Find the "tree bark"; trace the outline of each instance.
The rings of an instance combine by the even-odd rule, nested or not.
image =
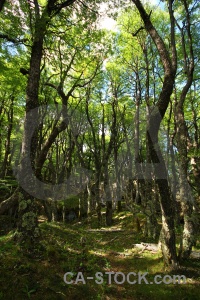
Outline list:
[[[13,104],[14,98],[12,95],[10,109],[7,114],[8,116],[8,120],[9,124],[8,126],[7,137],[5,151],[4,159],[1,172],[1,178],[5,178],[7,172],[8,164],[8,159],[10,152],[11,136],[13,125]]]
[[[180,197],[183,215],[184,215],[184,227],[183,231],[182,252],[182,258],[187,259],[190,255],[195,240],[194,236],[195,232],[195,219],[193,215],[194,200],[191,191],[190,187],[187,180],[188,160],[187,148],[188,140],[188,131],[184,115],[184,103],[188,92],[193,82],[194,64],[193,43],[192,39],[191,30],[190,15],[188,5],[186,0],[183,0],[184,7],[186,12],[187,34],[188,40],[187,47],[186,44],[185,35],[184,29],[177,24],[181,33],[183,55],[184,59],[184,66],[187,77],[186,79],[186,83],[183,88],[181,93],[180,98],[176,106],[175,113],[176,126],[177,130],[176,134],[177,146],[179,154],[179,164],[180,168],[179,173],[180,177]],[[189,54],[186,49],[189,44]],[[187,61],[189,57],[189,64]]]
[[[163,258],[167,264],[176,267],[177,263],[177,256],[176,251],[175,236],[173,214],[173,207],[174,205],[167,180],[167,173],[165,163],[158,144],[158,133],[160,125],[168,106],[173,89],[176,71],[176,51],[175,44],[174,19],[172,9],[172,1],[168,1],[171,24],[171,40],[172,58],[171,58],[163,40],[151,22],[150,17],[145,10],[142,4],[139,0],[133,0],[133,2],[136,6],[144,23],[146,31],[149,33],[157,48],[164,70],[164,77],[162,89],[157,103],[152,110],[149,119],[147,131],[147,135],[151,162],[153,163],[156,180],[159,189],[160,197],[160,201],[162,216],[162,228],[161,237]]]
[[[60,12],[61,9],[75,2],[75,0],[68,0],[58,5],[57,0],[49,0],[46,7],[45,7],[41,16],[40,17],[39,7],[36,1],[35,20],[36,18],[35,24],[33,42],[31,52],[30,64],[26,94],[26,109],[24,125],[24,132],[22,144],[21,158],[20,167],[18,175],[18,179],[21,186],[19,196],[19,218],[17,234],[19,241],[26,241],[31,245],[39,235],[38,222],[35,208],[34,197],[27,192],[35,188],[35,159],[38,142],[38,110],[39,102],[38,98],[40,79],[40,70],[43,53],[43,44],[48,24],[51,18]]]
[[[34,197],[26,192],[27,186],[29,190],[34,189],[35,152],[37,147],[37,120],[38,122],[37,113],[37,108],[39,105],[38,96],[40,77],[40,70],[43,48],[43,42],[46,31],[47,22],[45,21],[46,17],[45,12],[40,19],[37,19],[35,26],[35,35],[31,51],[31,56],[29,72],[26,95],[26,110],[24,126],[24,132],[22,146],[20,168],[18,178],[21,186],[20,190],[19,205],[19,217],[17,234],[20,242],[25,241],[30,243],[35,241],[39,234],[37,217],[34,206]],[[33,128],[36,130],[33,132]]]

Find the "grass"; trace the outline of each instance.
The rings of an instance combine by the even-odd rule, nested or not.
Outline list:
[[[40,224],[42,234],[43,235],[35,250],[30,252],[21,248],[14,241],[12,232],[0,237],[0,299],[17,300],[22,300],[31,299],[40,300],[85,299],[89,300],[140,299],[161,299],[192,300],[199,299],[200,277],[200,260],[191,259],[186,261],[180,270],[176,274],[185,274],[187,280],[187,284],[146,284],[143,282],[140,284],[129,284],[126,282],[122,284],[115,284],[113,278],[111,284],[107,284],[108,276],[104,273],[112,271],[127,274],[130,272],[148,272],[147,278],[149,282],[153,281],[155,275],[174,275],[171,271],[165,267],[162,260],[161,253],[152,253],[148,251],[141,252],[133,247],[133,244],[143,241],[146,242],[142,234],[134,231],[134,225],[132,217],[130,213],[121,213],[115,216],[113,228],[97,228],[95,218],[89,228],[87,224],[76,222],[68,224],[56,223],[48,223],[44,222]],[[102,272],[104,275],[104,282],[100,284],[95,283],[95,280],[87,280],[86,277],[94,277],[96,272]],[[73,284],[66,284],[63,279],[65,272],[71,272],[75,275],[72,276]],[[77,273],[82,271],[86,284],[79,282],[75,284]],[[119,275],[118,280],[122,279]],[[131,281],[135,278],[130,277]]]

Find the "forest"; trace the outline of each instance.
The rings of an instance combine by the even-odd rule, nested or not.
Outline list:
[[[200,113],[198,108],[200,87],[200,4],[198,0],[115,0],[111,1],[71,0],[0,0],[0,300],[63,300],[164,299],[191,300],[200,299]]]

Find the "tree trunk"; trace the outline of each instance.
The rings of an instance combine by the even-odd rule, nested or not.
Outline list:
[[[18,234],[20,241],[25,240],[33,242],[39,234],[37,218],[34,206],[34,198],[30,192],[35,190],[35,159],[38,142],[38,109],[39,103],[38,96],[40,80],[40,70],[43,51],[43,44],[48,24],[54,11],[54,16],[60,12],[60,10],[72,4],[76,0],[69,0],[57,6],[57,0],[49,0],[40,17],[39,5],[35,4],[35,24],[33,42],[31,50],[30,66],[26,94],[26,111],[24,125],[24,132],[22,144],[21,159],[20,168],[18,176],[18,180],[21,186],[21,193],[19,199],[19,211]]]
[[[194,178],[195,182],[195,184],[197,191],[199,200],[200,202],[200,158],[196,156],[195,156],[191,158],[191,164]]]
[[[97,214],[98,224],[100,227],[102,220],[101,210],[100,195],[100,184],[99,175],[96,179],[95,186],[95,194],[96,210]]]
[[[189,11],[188,5],[186,0],[183,0],[183,3],[186,14],[186,25],[187,30],[185,33],[185,25],[182,29],[177,22],[177,25],[181,33],[182,48],[184,60],[184,65],[186,76],[187,74],[186,81],[181,93],[180,98],[176,106],[175,113],[175,117],[177,130],[176,135],[177,143],[177,147],[179,154],[179,164],[180,168],[179,172],[180,184],[180,198],[184,220],[183,238],[182,245],[182,258],[189,258],[195,239],[195,221],[193,208],[195,203],[192,194],[192,192],[187,180],[188,160],[187,150],[188,138],[188,129],[185,121],[184,112],[184,103],[188,92],[193,82],[194,64],[193,44],[191,32],[190,12]],[[186,35],[188,39],[186,46]],[[189,50],[186,50],[188,46]]]
[[[34,189],[34,182],[35,156],[38,142],[37,137],[37,108],[39,105],[38,96],[40,77],[40,69],[43,50],[43,42],[47,24],[46,11],[42,16],[36,20],[35,29],[35,35],[31,51],[31,56],[29,73],[26,94],[26,110],[24,126],[24,133],[23,137],[20,168],[18,178],[21,186],[20,190],[19,205],[19,217],[17,233],[20,241],[24,240],[33,243],[39,234],[37,216],[34,201],[34,197],[25,191],[30,191]]]
[[[165,262],[175,268],[177,264],[177,258],[175,242],[175,236],[173,214],[173,205],[174,205],[169,188],[167,180],[167,173],[164,160],[159,147],[158,140],[158,133],[160,125],[168,106],[173,89],[177,65],[175,41],[174,19],[171,0],[169,0],[168,4],[171,23],[171,58],[164,42],[150,20],[150,15],[145,10],[140,0],[133,0],[137,8],[144,23],[146,31],[149,33],[157,48],[164,70],[164,76],[162,89],[157,103],[152,110],[148,124],[147,135],[148,139],[149,151],[152,164],[153,163],[156,180],[160,194],[160,201],[162,216],[162,231],[161,238],[163,255]]]
[[[112,207],[112,202],[110,186],[109,179],[108,166],[107,163],[104,167],[104,189],[106,205],[106,224],[107,226],[111,226],[112,224],[112,214],[113,210]]]
[[[8,123],[9,121],[7,136],[5,151],[4,159],[1,172],[1,178],[5,178],[7,171],[8,163],[8,159],[10,152],[10,148],[11,136],[13,125],[13,105],[14,97],[12,96],[11,100],[10,111],[8,113]]]

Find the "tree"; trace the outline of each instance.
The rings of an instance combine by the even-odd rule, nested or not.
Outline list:
[[[173,209],[174,204],[167,180],[167,173],[164,161],[158,143],[158,133],[160,125],[168,106],[173,89],[175,79],[177,64],[175,41],[175,22],[172,7],[172,1],[168,1],[169,11],[171,23],[171,59],[170,54],[163,40],[156,29],[153,25],[150,19],[150,14],[148,14],[139,0],[133,0],[133,2],[136,6],[144,23],[145,29],[149,33],[157,48],[164,70],[164,76],[162,89],[158,100],[149,117],[149,122],[147,132],[150,157],[153,164],[156,178],[156,183],[158,184],[160,196],[160,202],[162,214],[162,225],[161,240],[163,256],[167,264],[171,264],[175,268],[177,264],[177,258],[175,242],[174,222],[171,216],[174,214]]]
[[[37,109],[39,105],[38,97],[40,80],[41,68],[41,62],[43,54],[43,46],[44,40],[48,26],[52,18],[56,16],[62,9],[69,6],[75,2],[75,0],[70,0],[59,3],[55,0],[49,0],[41,13],[40,7],[37,1],[34,2],[35,16],[34,14],[35,21],[33,29],[34,33],[30,56],[30,62],[28,79],[26,93],[26,112],[24,124],[24,132],[22,146],[21,158],[19,176],[22,188],[21,191],[21,195],[19,203],[19,221],[18,225],[19,239],[26,240],[33,240],[39,235],[37,224],[37,216],[34,210],[34,197],[28,194],[24,188],[27,185],[34,187],[34,175],[31,169],[35,170],[35,160],[37,140],[37,130],[32,134],[32,129],[37,127]],[[30,135],[32,135],[31,141],[30,139]],[[22,177],[24,181],[21,181]],[[31,6],[30,11],[31,13]]]
[[[179,28],[181,36],[181,42],[185,77],[186,75],[186,81],[180,93],[179,99],[176,104],[175,111],[176,131],[176,135],[177,147],[179,152],[180,174],[180,196],[184,218],[183,243],[183,249],[182,258],[188,258],[191,252],[192,248],[194,244],[195,226],[195,221],[194,212],[195,202],[187,179],[188,169],[188,140],[188,130],[185,119],[184,114],[184,105],[186,98],[187,94],[192,86],[194,70],[194,45],[192,35],[192,27],[191,23],[192,15],[192,10],[189,10],[189,3],[185,0],[182,3],[185,14],[185,18],[182,20],[183,24],[182,28],[176,20],[177,28]],[[182,78],[182,83],[184,80]]]

